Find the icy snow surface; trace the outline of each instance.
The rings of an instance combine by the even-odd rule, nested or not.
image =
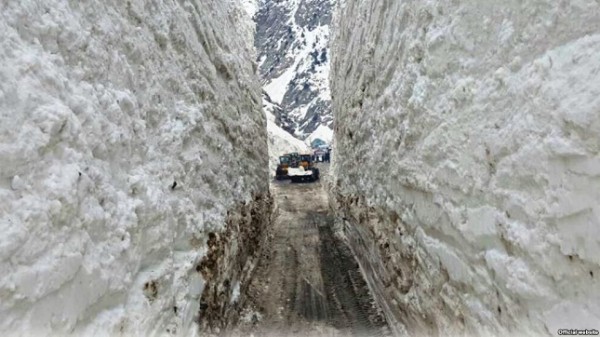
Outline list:
[[[452,334],[463,333],[505,335],[509,332],[556,335],[558,327],[600,328],[600,73],[600,2],[593,0],[564,1],[546,0],[516,1],[401,1],[367,0],[346,2],[337,14],[333,45],[332,88],[336,132],[335,173],[340,187],[334,192],[342,216],[348,218],[348,234],[364,239],[364,247],[355,246],[355,251],[363,252],[363,269],[380,271],[371,275],[371,282],[390,320],[398,323],[397,331]]]
[[[260,87],[250,60],[254,59],[251,23],[239,21],[247,17],[230,1],[203,0],[185,1],[104,1],[11,0],[3,2],[0,14],[0,233],[0,335],[134,335],[145,336],[188,331],[192,335],[204,282],[194,268],[206,252],[206,233],[222,229],[227,210],[237,204],[251,200],[254,193],[267,193],[267,143],[265,117],[261,110]]]

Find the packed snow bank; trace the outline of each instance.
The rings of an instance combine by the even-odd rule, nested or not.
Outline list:
[[[495,2],[467,1],[453,2],[372,0],[348,2],[339,10],[333,45],[332,86],[336,122],[335,183],[334,195],[339,218],[345,220],[346,233],[390,322],[395,323],[397,333],[405,330],[414,334],[485,334],[506,335],[510,332],[533,334],[556,334],[558,328],[600,328],[600,149],[600,4],[593,0],[565,2],[547,0]]]
[[[239,21],[247,17],[230,2],[203,0],[181,2],[165,1],[5,1],[0,12],[0,208],[0,335],[151,335],[177,333],[192,335],[198,327],[192,322],[229,311],[219,307],[234,291],[231,286],[247,277],[268,209],[266,120],[261,110],[260,87],[252,63],[251,24]],[[210,264],[216,254],[220,259],[218,265]]]
[[[271,176],[275,175],[275,171],[279,161],[279,156],[284,154],[293,152],[304,153],[308,152],[309,148],[300,140],[294,137],[276,124],[276,110],[281,109],[278,104],[272,102],[265,98],[263,98],[263,108],[265,112],[267,120],[267,126],[269,153],[269,171]]]
[[[277,166],[279,162],[279,156],[292,152],[305,153],[309,153],[309,148],[302,141],[297,139],[287,132],[276,125],[276,124],[268,120],[267,124],[267,128],[269,144],[269,171],[271,175],[274,175]]]

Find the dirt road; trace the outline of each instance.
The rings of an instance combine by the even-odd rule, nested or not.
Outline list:
[[[269,245],[248,291],[240,325],[227,334],[235,336],[384,336],[388,334],[385,322],[374,305],[366,284],[350,251],[333,232],[333,219],[328,209],[327,195],[320,183],[295,184],[278,182],[273,184],[272,193],[277,205],[274,224],[269,240]]]

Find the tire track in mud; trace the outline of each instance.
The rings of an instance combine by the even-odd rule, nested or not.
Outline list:
[[[282,289],[286,290],[288,291],[282,293],[283,297],[282,299],[287,305],[287,310],[286,320],[289,322],[293,320],[292,314],[294,311],[295,305],[295,301],[291,301],[291,299],[295,299],[297,296],[297,286],[298,282],[297,277],[299,265],[298,257],[296,250],[292,246],[288,246],[287,250],[285,253],[285,266],[289,267],[283,279],[284,283],[281,285]]]
[[[330,323],[336,328],[345,332],[349,335],[360,337],[367,336],[383,336],[388,334],[383,316],[379,313],[369,292],[368,286],[363,278],[358,265],[351,252],[344,242],[335,236],[332,229],[333,219],[327,216],[325,221],[319,226],[319,233],[321,248],[321,269],[329,307]]]

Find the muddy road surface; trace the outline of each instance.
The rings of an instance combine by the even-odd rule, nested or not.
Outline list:
[[[276,203],[273,227],[269,236],[269,241],[252,282],[246,294],[238,326],[228,329],[225,335],[232,336],[389,336],[385,321],[374,303],[356,262],[349,249],[335,233],[333,227],[333,219],[328,207],[327,195],[320,181],[315,183],[273,182],[272,193]],[[322,165],[321,169],[325,176],[327,167]]]

